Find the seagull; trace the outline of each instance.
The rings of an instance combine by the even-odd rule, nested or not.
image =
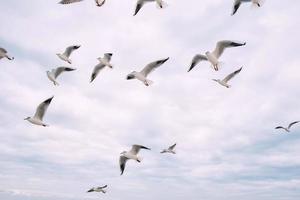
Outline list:
[[[66,71],[72,71],[77,70],[72,68],[66,67],[59,67],[55,69],[53,69],[50,71],[48,71],[46,72],[49,79],[51,81],[55,84],[53,85],[59,85],[57,81],[56,80],[57,77],[62,73]]]
[[[77,49],[80,48],[80,45],[75,45],[67,47],[64,53],[62,54],[59,53],[55,55],[59,56],[58,57],[64,61],[69,62],[67,63],[72,64],[72,62],[69,58],[72,52]]]
[[[103,189],[108,187],[106,186],[108,185],[105,185],[101,187],[94,187],[87,191],[88,193],[91,192],[99,192],[106,193],[106,190]]]
[[[218,71],[219,69],[220,62],[218,60],[221,56],[226,48],[237,47],[246,45],[246,42],[242,43],[228,40],[218,41],[214,50],[211,54],[208,50],[205,54],[206,55],[197,54],[193,59],[190,67],[188,71],[189,72],[201,61],[209,61],[212,65],[215,70]]]
[[[141,81],[147,86],[151,85],[154,82],[146,78],[153,70],[157,68],[163,64],[168,60],[169,60],[169,56],[168,58],[156,61],[150,63],[144,67],[142,71],[138,72],[134,71],[127,75],[127,80],[136,79],[140,80]]]
[[[176,145],[176,142],[175,144],[169,147],[167,148],[169,149],[165,149],[160,152],[161,153],[171,153],[176,154],[176,151],[175,153],[174,149]]]
[[[290,132],[290,128],[295,124],[299,123],[300,121],[297,121],[290,123],[288,127],[287,128],[285,127],[279,126],[274,129],[282,129],[286,131],[286,132]]]
[[[3,48],[0,47],[0,59],[5,58],[7,58],[9,60],[13,60],[14,58],[15,57],[11,57],[7,55],[7,51]]]
[[[138,0],[137,3],[135,11],[134,16],[137,15],[137,14],[143,6],[145,3],[150,2],[156,2],[159,8],[164,8],[166,4],[165,3],[164,1],[160,0]]]
[[[120,159],[119,157],[119,162],[120,166],[121,174],[122,175],[125,169],[125,167],[127,160],[132,159],[138,161],[136,162],[141,162],[142,158],[137,156],[137,155],[141,149],[144,149],[151,150],[150,148],[140,145],[132,145],[132,147],[130,151],[129,152],[123,151],[121,154]]]
[[[228,82],[230,80],[242,70],[242,66],[241,68],[235,71],[227,76],[222,80],[218,79],[212,79],[217,82],[221,85],[227,88],[229,88],[232,86],[228,85],[227,81]]]
[[[69,4],[84,1],[82,0],[62,0],[58,3],[61,4]],[[97,6],[100,7],[104,4],[106,0],[95,0]]]
[[[248,2],[252,2],[252,4],[257,6],[260,7],[261,7],[262,3],[261,5],[261,0],[234,0],[233,11],[231,15],[234,15],[237,11],[241,5],[243,3]]]
[[[97,64],[94,68],[93,73],[92,73],[90,82],[92,82],[97,76],[100,71],[101,70],[105,67],[107,66],[112,69],[113,67],[110,63],[111,58],[113,54],[111,53],[106,53],[103,58],[99,57],[98,60],[99,60],[99,64]]]
[[[52,97],[42,102],[37,108],[35,113],[33,117],[28,117],[23,120],[26,120],[32,123],[33,124],[46,127],[47,125],[43,123],[43,118],[46,112],[48,107],[52,100],[54,96],[52,96]]]

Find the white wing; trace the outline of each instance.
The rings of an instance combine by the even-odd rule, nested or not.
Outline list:
[[[120,168],[121,172],[121,176],[122,175],[125,169],[126,163],[128,159],[124,156],[120,156],[119,161]]]
[[[146,77],[147,77],[149,73],[150,73],[155,69],[162,65],[163,64],[168,60],[169,60],[169,56],[168,58],[161,60],[155,61],[151,63],[150,63],[145,67],[144,68],[140,73]]]
[[[55,78],[57,78],[62,72],[67,71],[72,71],[77,70],[72,68],[66,67],[59,67],[57,68],[53,70],[52,69],[52,73],[53,73]]]
[[[242,70],[242,66],[241,68],[235,71],[224,78],[223,81],[224,82],[226,83],[230,80]]]
[[[130,151],[131,154],[136,155],[139,153],[140,149],[144,149],[151,150],[150,148],[140,145],[133,145]]]
[[[175,144],[171,146],[167,149],[172,150],[175,148],[176,144],[175,142]]]
[[[213,53],[216,58],[219,58],[223,53],[226,48],[228,48],[242,46],[246,45],[246,43],[241,43],[228,40],[222,40],[224,41],[219,41],[216,46],[215,51],[214,49]]]
[[[63,0],[58,3],[63,4],[69,4],[77,2],[80,2],[84,0]]]
[[[41,103],[37,108],[35,113],[34,118],[36,118],[42,121],[46,111],[47,111],[47,109],[53,98],[53,97],[50,98]]]
[[[74,46],[67,47],[64,53],[63,54],[67,57],[69,57],[73,51],[81,47],[79,46],[81,45],[72,45]]]
[[[108,62],[110,62],[111,58],[113,54],[111,53],[108,53],[104,54],[104,59]]]
[[[242,2],[240,1],[242,0],[234,0],[234,2],[232,14],[233,15],[236,13],[240,6]]]
[[[100,63],[94,67],[93,73],[92,73],[90,82],[91,82],[96,78],[98,74],[105,66],[105,64]]]
[[[206,56],[204,55],[198,54],[194,56],[190,67],[188,71],[189,72],[201,61],[206,60],[207,61],[208,60]]]
[[[106,0],[95,0],[96,4],[96,5],[100,7],[100,6],[104,5],[105,1]]]
[[[145,2],[145,0],[138,0],[137,3],[134,15],[135,16],[143,6]]]
[[[289,130],[294,124],[296,124],[300,122],[300,121],[297,121],[290,123],[288,127]]]

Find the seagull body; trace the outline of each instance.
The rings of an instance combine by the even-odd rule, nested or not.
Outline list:
[[[62,4],[69,4],[84,1],[82,0],[63,0],[58,3]],[[96,4],[98,7],[102,6],[105,2],[107,0],[95,0]]]
[[[32,123],[33,124],[46,127],[47,125],[43,123],[43,118],[47,110],[47,109],[53,98],[53,97],[50,98],[42,102],[37,108],[35,113],[33,117],[28,117],[23,120],[26,120]]]
[[[137,15],[137,14],[143,6],[145,3],[150,2],[156,2],[157,6],[160,8],[164,8],[165,6],[165,5],[164,1],[160,0],[138,0],[137,3],[135,11],[134,16]]]
[[[94,68],[93,73],[92,73],[90,82],[92,82],[97,76],[100,71],[107,66],[108,67],[112,69],[113,67],[110,63],[111,58],[113,54],[111,53],[106,53],[103,58],[99,57],[98,60],[99,60],[99,64],[97,64]]]
[[[227,88],[229,88],[232,86],[228,85],[228,81],[230,80],[242,70],[242,66],[241,68],[235,71],[227,76],[222,80],[218,79],[212,79],[217,82],[221,85]]]
[[[261,7],[262,3],[261,4],[261,0],[234,0],[234,2],[232,14],[233,15],[235,14],[241,5],[243,3],[250,2],[254,5],[259,6],[257,7]]]
[[[50,80],[55,84],[53,85],[59,85],[57,81],[56,80],[58,76],[62,73],[66,71],[72,71],[77,70],[72,68],[66,67],[59,67],[55,69],[53,69],[50,71],[45,72],[47,73],[47,76],[49,79]]]
[[[162,150],[161,153],[169,153],[176,154],[176,151],[175,153],[174,149],[176,145],[176,142],[175,144],[171,146],[167,149]]]
[[[119,162],[120,166],[121,174],[122,175],[125,169],[125,167],[127,160],[132,159],[132,160],[136,160],[137,162],[141,162],[142,158],[137,156],[137,155],[141,149],[144,149],[151,150],[150,148],[140,145],[133,145],[130,151],[128,152],[126,151],[122,152],[120,158],[119,157]]]
[[[290,132],[290,128],[295,124],[299,123],[300,121],[297,121],[290,123],[288,127],[285,127],[279,126],[274,129],[282,129],[286,131],[286,132]]]
[[[69,63],[70,64],[72,64],[72,62],[70,58],[69,58],[72,52],[77,49],[80,48],[80,45],[72,45],[74,46],[67,47],[64,53],[63,54],[57,53],[59,54],[56,54],[60,59]]]
[[[244,43],[243,43],[227,40],[222,40],[224,41],[219,41],[216,45],[215,50],[212,52],[207,51],[205,54],[206,55],[199,54],[195,55],[193,59],[189,69],[188,72],[190,72],[199,62],[204,61],[208,61],[212,64],[213,68],[217,71],[219,70],[220,63],[218,60],[221,56],[226,48],[237,47],[246,45],[245,41]]]
[[[136,79],[140,80],[141,81],[147,86],[151,85],[154,82],[148,79],[147,80],[147,76],[154,70],[166,62],[170,58],[165,58],[167,59],[164,59],[152,62],[147,65],[146,66],[142,71],[138,72],[134,71],[127,75],[127,80]]]
[[[107,188],[107,185],[100,187],[94,187],[87,191],[88,192],[99,192],[106,193],[106,190],[103,189]]]
[[[9,60],[13,60],[14,58],[15,57],[11,57],[7,55],[7,51],[3,48],[0,47],[0,59],[5,58],[7,58]]]

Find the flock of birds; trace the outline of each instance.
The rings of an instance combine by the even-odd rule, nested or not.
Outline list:
[[[245,46],[247,43],[228,40],[223,40],[218,42],[217,43],[215,49],[211,52],[207,51],[204,55],[200,54],[195,55],[187,72],[189,72],[202,61],[208,61],[212,66],[215,71],[219,70],[221,62],[219,60],[225,49],[235,47]],[[148,63],[140,72],[134,71],[128,74],[126,78],[127,80],[136,79],[140,81],[147,86],[151,85],[153,81],[147,78],[149,74],[169,60],[169,57],[167,58]],[[141,163],[141,159],[138,155],[141,149],[150,150],[151,149],[142,145],[133,145],[129,151],[124,151],[120,154],[119,163],[121,175],[124,173],[125,167],[128,160],[134,160]],[[26,117],[25,120],[35,125],[47,127],[48,125],[43,122],[44,116],[53,98],[53,96],[40,103],[37,107],[35,113],[32,117]],[[93,82],[98,75],[100,71],[106,67],[113,68],[112,64],[110,62],[113,55],[112,53],[105,53],[103,57],[98,58],[99,63],[95,66],[91,75],[90,82]],[[57,78],[64,72],[68,72],[76,70],[74,68],[62,66],[46,72],[48,79],[56,86],[58,86]],[[57,54],[58,58],[72,65],[72,61],[70,58],[71,54],[76,50],[80,48],[80,45],[72,45],[65,50],[62,54],[60,53]],[[212,79],[226,88],[231,87],[228,83],[231,79],[241,72],[242,67],[226,76],[224,79]],[[136,15],[145,3],[150,2],[156,2],[159,7],[163,8],[165,4],[162,0],[138,0],[134,15]],[[232,15],[236,13],[241,4],[245,2],[251,2],[259,7],[261,6],[260,0],[235,0],[234,3]],[[0,59],[5,58],[13,61],[14,57],[9,56],[7,51],[3,48],[0,48]],[[107,184],[103,186],[92,188],[86,192],[99,192],[106,193]],[[300,121],[296,121],[289,124],[288,127],[279,126],[274,129],[281,129],[289,133],[292,126],[300,122]],[[160,153],[165,153],[176,154],[175,149],[176,143],[171,146],[161,151]],[[62,0],[59,4],[69,4],[82,1],[84,0]],[[97,6],[101,6],[105,4],[105,0],[95,0]]]

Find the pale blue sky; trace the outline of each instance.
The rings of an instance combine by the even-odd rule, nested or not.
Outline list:
[[[147,4],[137,16],[133,17],[135,0],[110,0],[101,8],[96,7],[92,0],[66,6],[59,5],[56,0],[12,0],[0,2],[1,13],[0,46],[5,48],[15,57],[14,61],[0,60],[0,91],[0,199],[11,200],[68,200],[97,199],[116,200],[149,199],[200,200],[300,200],[300,126],[295,126],[291,134],[282,134],[273,128],[278,125],[285,125],[294,120],[299,120],[300,95],[299,84],[300,77],[299,40],[300,2],[294,0],[292,5],[279,0],[267,0],[260,9],[251,8],[250,4],[243,5],[235,16],[230,16],[233,0],[195,0],[183,1],[167,0],[168,8],[159,11],[154,4]],[[247,42],[247,46],[228,50],[221,58],[224,64],[219,72],[214,72],[207,63],[200,63],[191,73],[186,72],[193,56],[214,48],[216,41],[229,39]],[[74,44],[83,45],[72,55],[73,65],[78,71],[62,75],[59,79],[60,86],[55,88],[45,75],[47,70],[67,64],[57,58],[55,54]],[[138,70],[148,63],[169,56],[170,60],[150,76],[154,84],[147,88],[139,82],[125,80],[126,75],[133,70]],[[120,176],[118,161],[119,153],[136,143],[148,146],[153,150],[141,152],[142,163],[129,162],[124,175]],[[22,118],[32,115],[37,105],[51,95],[55,96],[44,119],[50,127],[38,127],[26,122]],[[104,69],[92,84],[89,83],[90,75],[97,62],[96,58],[107,52],[114,53],[112,60],[114,70]],[[232,82],[232,88],[226,90],[210,79],[222,77],[242,66],[243,70]],[[109,184],[108,194],[86,194],[88,188],[104,184]],[[178,142],[177,155],[160,155],[158,151],[174,142]]]

